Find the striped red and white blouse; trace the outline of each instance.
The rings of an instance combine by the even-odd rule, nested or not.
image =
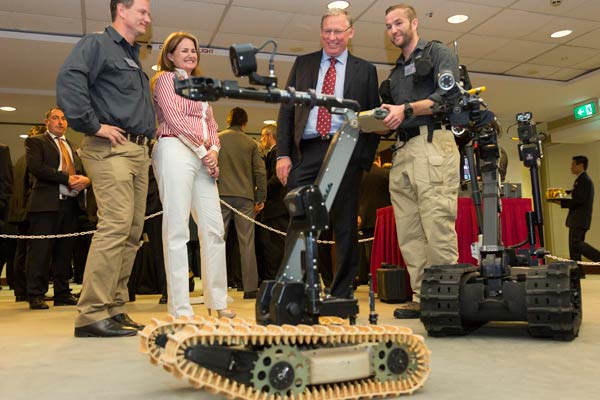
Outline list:
[[[165,71],[158,77],[154,88],[153,99],[159,125],[156,137],[167,136],[173,136],[178,138],[202,159],[210,150],[220,151],[220,142],[218,136],[218,126],[214,118],[212,108],[208,102],[194,101],[175,94],[173,80],[175,76],[174,72]]]

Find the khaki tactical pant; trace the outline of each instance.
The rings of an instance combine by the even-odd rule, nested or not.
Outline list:
[[[112,147],[110,141],[96,136],[86,136],[83,140],[81,150],[81,158],[87,174],[91,180],[98,208],[98,220],[97,231],[93,237],[86,264],[81,295],[77,307],[78,315],[75,322],[76,327],[84,326],[125,312],[124,305],[129,299],[127,284],[140,243],[143,228],[147,193],[149,160],[147,147],[128,142],[123,145]]]
[[[401,148],[396,151],[393,158],[393,164],[390,174],[390,193],[395,217],[399,246],[409,272],[413,293],[413,300],[419,302],[421,285],[425,268],[432,265],[457,263],[458,258],[457,237],[455,229],[459,183],[459,153],[452,133],[443,129],[434,131],[432,143],[427,142],[427,127],[422,125],[420,135],[411,139]]]

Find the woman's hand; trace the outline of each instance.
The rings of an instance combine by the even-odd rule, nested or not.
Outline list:
[[[218,156],[216,151],[212,150],[210,150],[202,159],[202,160],[204,164],[209,170],[209,171],[213,169],[218,169]]]

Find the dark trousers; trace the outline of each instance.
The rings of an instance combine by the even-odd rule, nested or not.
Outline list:
[[[18,239],[14,258],[13,269],[14,277],[13,281],[14,295],[21,297],[27,295],[26,261],[28,239]],[[29,225],[28,221],[24,221],[17,224],[17,228],[19,236],[27,235],[29,231]]]
[[[27,293],[30,298],[44,296],[48,289],[49,274],[51,267],[54,285],[54,299],[60,299],[70,295],[69,282],[74,242],[73,237],[57,239],[34,239],[28,240],[28,245],[26,262],[27,270]],[[30,233],[34,235],[50,235],[62,233],[73,233],[79,230],[78,218],[79,210],[76,198],[60,201],[60,209],[55,212],[35,212],[29,213]]]
[[[285,237],[261,227],[257,226],[255,233],[257,266],[260,280],[275,280],[281,263],[284,256],[285,244]],[[286,231],[289,220],[288,214],[277,217],[261,219],[262,223],[268,226],[281,231]]]
[[[83,282],[83,277],[85,269],[85,265],[87,261],[87,257],[91,244],[92,239],[92,235],[82,235],[74,238],[73,268],[73,276],[75,283],[80,284]]]
[[[144,243],[138,250],[132,271],[128,283],[128,287],[130,298],[136,294],[154,294],[159,293],[163,295],[167,295],[163,247],[162,234],[162,214],[145,221],[142,238]]]
[[[6,277],[7,283],[9,287],[14,289],[15,285],[15,281],[14,260],[17,244],[17,239],[0,238],[0,275],[2,272],[3,267],[6,263]],[[0,229],[0,233],[6,233],[2,232]]]
[[[329,214],[329,219],[335,239],[335,249],[336,269],[331,286],[331,294],[336,297],[349,297],[353,291],[353,283],[358,270],[359,250],[357,243],[358,239],[357,224],[359,189],[362,173],[358,163],[351,160],[346,170]],[[288,190],[301,186],[313,184],[318,175],[321,166],[330,143],[329,141],[311,140],[301,141],[300,146],[302,154],[302,160],[296,160],[292,159],[293,167],[288,180]],[[325,271],[325,280],[330,271]],[[322,254],[326,249],[318,251]],[[323,257],[319,256],[319,264]],[[319,245],[319,248],[329,246]]]
[[[585,242],[585,236],[588,229],[574,228],[569,228],[569,250],[571,259],[577,261],[581,261],[583,255],[590,260],[594,262],[600,262],[600,251],[592,246]]]

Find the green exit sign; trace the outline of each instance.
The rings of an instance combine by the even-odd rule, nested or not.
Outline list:
[[[598,101],[594,100],[574,107],[573,111],[575,120],[579,120],[591,117],[597,114],[598,111],[597,102]]]

